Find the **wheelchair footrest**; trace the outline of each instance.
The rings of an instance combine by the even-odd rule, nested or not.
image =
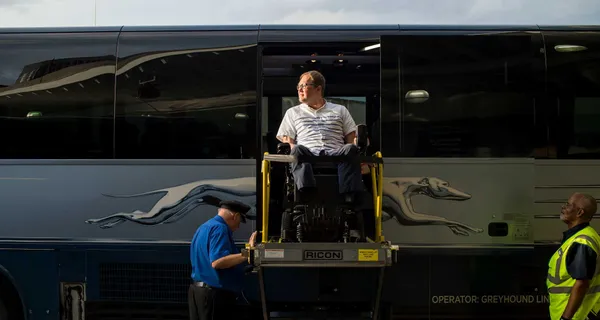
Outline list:
[[[380,268],[392,265],[392,251],[395,247],[386,243],[319,243],[261,243],[256,245],[252,250],[254,266],[259,267],[357,267],[361,268],[376,267]]]

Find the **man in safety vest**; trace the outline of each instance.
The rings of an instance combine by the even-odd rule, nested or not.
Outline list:
[[[560,218],[568,226],[568,230],[564,232],[562,244],[549,261],[547,284],[550,304],[549,308],[551,320],[585,320],[593,316],[592,310],[600,301],[600,278],[597,271],[598,259],[600,255],[600,235],[588,224],[597,210],[596,200],[591,196],[579,193],[574,193],[562,208]]]

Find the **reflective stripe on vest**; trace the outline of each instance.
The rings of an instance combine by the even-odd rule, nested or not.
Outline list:
[[[571,245],[576,242],[591,247],[600,257],[600,237],[592,227],[588,226],[574,235],[562,244],[549,261],[549,268],[547,278],[547,284],[550,302],[550,311],[551,319],[559,319],[563,312],[569,299],[570,293],[576,281],[568,273],[566,266],[566,254]],[[583,320],[596,304],[600,302],[600,268],[599,259],[597,259],[595,272],[593,277],[590,282],[590,286],[580,307],[573,318],[573,320],[579,319]]]

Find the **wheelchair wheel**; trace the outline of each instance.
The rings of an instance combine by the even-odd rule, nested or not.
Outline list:
[[[281,238],[282,242],[287,242],[292,241],[295,231],[292,225],[293,220],[292,218],[292,214],[290,210],[286,210],[282,213],[281,228]]]
[[[364,223],[364,214],[362,211],[358,211],[357,213],[356,211],[356,231],[357,229],[359,233],[359,237],[358,242],[364,242],[366,241]]]

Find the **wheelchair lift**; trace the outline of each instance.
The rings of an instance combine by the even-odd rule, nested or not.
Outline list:
[[[254,266],[254,270],[258,272],[262,307],[263,319],[270,320],[270,313],[266,299],[264,268],[281,268],[285,267],[320,268],[326,267],[337,268],[379,268],[379,273],[377,286],[371,312],[372,319],[378,319],[383,283],[384,270],[393,264],[393,251],[399,248],[384,239],[382,232],[382,212],[383,162],[380,151],[373,156],[353,156],[351,160],[369,164],[372,188],[375,222],[375,232],[374,239],[369,239],[364,242],[284,242],[276,237],[270,238],[269,233],[269,212],[271,180],[271,162],[280,162],[289,163],[299,160],[293,155],[272,154],[265,153],[262,162],[262,227],[261,242],[257,241],[255,247],[246,246],[249,251],[249,263]],[[336,161],[333,157],[314,157],[306,161]],[[340,156],[337,161],[348,161],[349,157]]]

